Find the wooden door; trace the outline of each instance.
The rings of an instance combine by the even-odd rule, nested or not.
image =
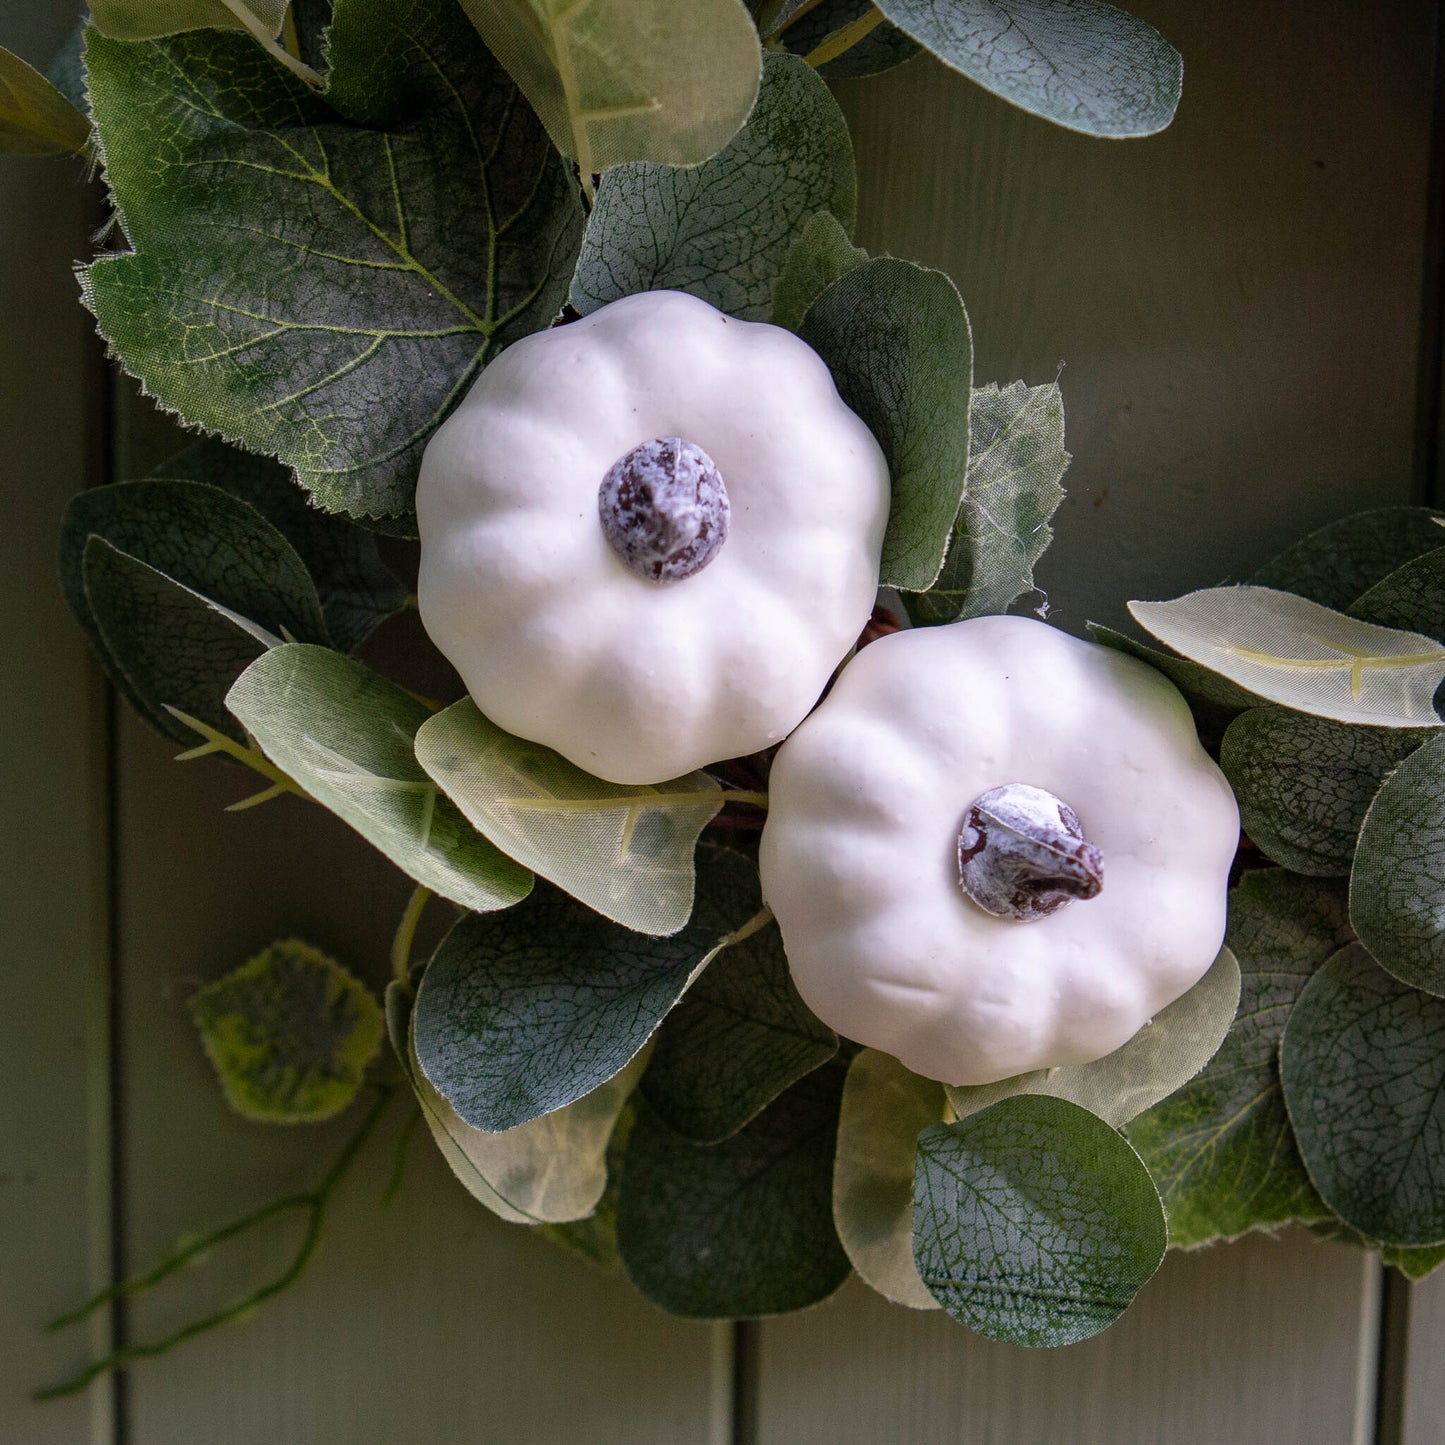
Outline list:
[[[60,510],[74,489],[141,470],[174,440],[103,373],[67,268],[97,217],[70,163],[0,161],[0,455],[4,460],[3,672],[5,1045],[0,1051],[1,1440],[37,1445],[358,1445],[416,1441],[434,1445],[985,1445],[1247,1441],[1424,1445],[1445,1437],[1445,1384],[1434,1325],[1445,1327],[1445,1286],[1386,1283],[1374,1259],[1293,1231],[1169,1259],[1129,1315],[1100,1339],[1060,1352],[1030,1352],[984,1342],[942,1318],[892,1308],[856,1285],[804,1315],[737,1327],[671,1321],[612,1279],[478,1209],[420,1139],[397,1198],[381,1204],[402,1111],[386,1124],[344,1192],[313,1272],[258,1314],[55,1405],[31,1405],[26,1391],[66,1374],[114,1338],[143,1342],[230,1293],[287,1245],[284,1230],[73,1333],[42,1337],[36,1326],[109,1278],[152,1261],[178,1238],[309,1180],[347,1127],[268,1131],[227,1113],[185,1015],[188,992],[276,936],[300,932],[378,980],[407,885],[337,822],[290,799],[224,817],[238,786],[225,768],[171,763],[168,749],[109,701],[55,588],[52,557]],[[1371,504],[1424,499],[1437,484],[1440,358],[1440,175],[1431,168],[1438,12],[1425,0],[1362,8],[1320,0],[1241,0],[1228,7],[1137,0],[1186,57],[1185,99],[1174,128],[1150,142],[1104,143],[1064,134],[1005,107],[930,61],[840,88],[859,150],[863,244],[948,269],[972,312],[980,380],[1051,379],[1062,359],[1073,470],[1041,582],[1060,625],[1120,621],[1124,602],[1241,576],[1306,527]],[[0,14],[0,43],[42,64],[73,16],[61,0],[21,0]]]

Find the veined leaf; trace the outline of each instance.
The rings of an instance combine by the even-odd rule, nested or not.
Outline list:
[[[799,333],[827,362],[842,398],[874,433],[888,461],[893,496],[880,564],[881,583],[916,592],[932,585],[939,575],[963,495],[969,459],[970,406],[973,353],[970,323],[956,287],[946,274],[887,257],[864,261],[827,287],[808,310]]]
[[[771,319],[773,324],[796,330],[800,328],[809,307],[830,284],[867,259],[867,252],[852,245],[844,226],[831,211],[822,210],[810,218],[794,242],[775,287]]]
[[[8,50],[0,49],[0,152],[33,156],[46,156],[83,151],[88,141],[90,128],[85,116],[41,74]]]
[[[1330,959],[1303,990],[1284,1034],[1280,1064],[1285,1096],[1306,1167],[1326,1203],[1349,1225],[1374,1240],[1409,1248],[1445,1243],[1445,1000],[1416,992],[1384,972],[1361,944],[1352,944]]]
[[[1258,587],[1243,586],[1200,590],[1169,602],[1130,602],[1130,612],[1141,625],[1171,647],[1261,697],[1302,712],[1339,721],[1389,727],[1406,727],[1440,723],[1431,701],[1445,674],[1445,646],[1426,636],[1368,624],[1291,594]]]
[[[701,164],[723,147],[745,121],[757,95],[761,58],[757,36],[742,0],[514,0],[463,0],[464,7],[490,48],[520,86],[563,155],[575,158],[584,178],[626,161],[648,161],[683,166]]]
[[[1007,101],[1066,128],[1095,136],[1123,138],[1154,134],[1170,124],[1181,96],[1182,58],[1152,27],[1115,7],[1088,0],[879,0],[878,8],[891,21],[949,65]]]
[[[915,1166],[919,1131],[942,1122],[946,1106],[943,1085],[913,1074],[890,1055],[864,1048],[850,1063],[842,1099],[833,1180],[833,1214],[838,1236],[856,1272],[869,1286],[892,1302],[916,1309],[935,1309],[941,1307],[919,1276],[913,1252]]]
[[[742,319],[766,320],[770,314],[774,287],[796,238],[817,210],[830,210],[851,235],[856,212],[856,173],[846,122],[825,83],[798,57],[769,53],[757,102],[746,126],[724,150],[703,165],[688,169],[645,163],[619,165],[602,177],[569,294],[572,306],[585,315],[625,295],[656,289],[685,290]],[[731,238],[744,237],[747,245],[734,244]]]
[[[1361,941],[1388,972],[1408,986],[1445,996],[1445,734],[1437,734],[1400,764],[1385,781],[1363,817],[1350,884],[1350,919]]]
[[[416,757],[425,771],[473,824],[501,850],[611,920],[644,934],[673,934],[685,924],[693,908],[695,846],[702,830],[723,805],[718,782],[702,771],[659,785],[619,785],[596,779],[543,746],[511,736],[493,724],[466,698],[426,721],[416,736]]]
[[[993,383],[972,392],[967,486],[942,571],[929,591],[905,599],[911,619],[919,625],[1005,612],[1017,598],[1033,588],[1033,568],[1053,538],[1049,521],[1065,495],[1060,481],[1072,458],[1064,448],[1064,413],[1062,395],[1056,382],[1030,388],[1019,380],[1004,388]]]
[[[1425,635],[1437,641],[1445,640],[1445,545],[1403,564],[1360,596],[1348,609],[1350,615],[1372,623]],[[1445,543],[1445,527],[1440,531],[1441,541]]]
[[[412,878],[467,909],[482,912],[511,906],[529,893],[533,877],[475,831],[422,771],[414,756],[412,739],[430,710],[406,691],[355,661],[319,646],[292,645],[277,647],[256,660],[239,678],[226,698],[228,708],[251,733],[267,756],[313,797],[354,828]]]
[[[96,27],[104,36],[125,41],[143,41],[194,30],[214,28],[258,31],[274,39],[281,31],[289,0],[238,0],[234,6],[222,0],[89,0],[90,12]]]
[[[987,1085],[947,1088],[948,1098],[958,1118],[968,1117],[1004,1098],[1028,1093],[1068,1099],[1117,1129],[1180,1088],[1201,1071],[1220,1048],[1235,1017],[1241,990],[1241,970],[1232,952],[1226,946],[1206,974],[1194,987],[1165,1008],[1122,1047],[1092,1063],[1039,1070]]]
[[[93,34],[86,54],[90,92],[111,192],[133,252],[101,257],[84,274],[85,295],[112,350],[158,400],[195,425],[285,462],[327,509],[381,517],[409,511],[422,447],[483,365],[509,341],[547,324],[560,306],[581,223],[579,198],[542,129],[452,0],[337,0],[324,99],[241,36],[213,30],[132,45]]]
[[[1420,1247],[1407,1247],[1388,1245],[1370,1238],[1335,1218],[1311,1223],[1308,1228],[1321,1238],[1336,1240],[1378,1253],[1383,1264],[1396,1269],[1414,1283],[1427,1277],[1445,1262],[1445,1244]]]
[[[370,991],[334,959],[296,938],[277,941],[236,970],[199,990],[191,999],[191,1013],[230,1104],[243,1116],[267,1122],[315,1122],[334,1117],[350,1104],[362,1085],[364,1072],[382,1042],[382,1013]]]
[[[787,7],[770,23],[774,33],[790,51],[805,58],[816,53],[822,46],[852,28],[855,36],[859,26],[868,26],[873,7],[872,0],[822,0],[792,20]],[[845,52],[817,66],[820,75],[829,80],[857,78],[879,74],[897,67],[920,52],[920,44],[894,25],[884,21],[873,23],[859,39],[852,39]]]
[[[1026,1095],[1009,1098],[955,1124],[930,1126],[919,1135],[914,1196],[914,1250],[921,1279],[950,1315],[990,1339],[1031,1346],[1058,1346],[1088,1338],[1113,1323],[1157,1269],[1167,1244],[1164,1212],[1148,1171],[1126,1139],[1088,1111],[1061,1099]]]

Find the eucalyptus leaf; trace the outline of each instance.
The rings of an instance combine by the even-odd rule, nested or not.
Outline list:
[[[1360,596],[1408,560],[1445,544],[1445,513],[1421,507],[1390,507],[1358,513],[1314,531],[1265,564],[1247,580],[1254,585],[1290,592],[1336,610],[1347,610]]]
[[[828,286],[808,309],[799,334],[827,361],[842,399],[870,428],[887,457],[892,485],[892,504],[880,562],[880,583],[911,591],[927,589],[938,578],[963,496],[969,456],[972,338],[967,312],[953,282],[942,273],[886,256],[862,262]]]
[[[627,1273],[641,1293],[670,1312],[691,1318],[732,1319],[776,1314],[806,1307],[832,1294],[849,1274],[849,1263],[831,1222],[831,1181],[838,1115],[846,1068],[837,1059],[806,1075],[745,1128],[718,1145],[701,1147],[671,1132],[644,1106],[633,1130],[623,1168],[617,1218],[618,1243]]]
[[[0,152],[32,156],[50,156],[83,151],[88,142],[90,127],[86,118],[48,79],[10,51],[0,48]]]
[[[833,1214],[838,1236],[857,1274],[890,1302],[916,1309],[935,1309],[941,1307],[919,1277],[913,1254],[914,1182],[918,1132],[943,1120],[946,1106],[943,1085],[913,1074],[890,1055],[864,1048],[850,1063],[842,1099],[833,1180]]]
[[[319,802],[343,819],[413,879],[465,908],[482,912],[511,906],[529,893],[533,876],[474,831],[449,800],[441,796],[414,759],[413,738],[431,711],[405,690],[356,662],[319,646],[295,645],[277,647],[256,660],[239,678],[226,698],[227,706],[254,737],[268,757]]]
[[[1428,637],[1366,623],[1288,593],[1256,586],[1205,589],[1168,602],[1130,602],[1129,608],[1136,621],[1169,646],[1263,698],[1299,711],[1339,721],[1389,727],[1439,724],[1431,701],[1445,674],[1445,647]]]
[[[585,1219],[536,1225],[537,1232],[554,1243],[568,1249],[604,1271],[621,1273],[622,1265],[616,1237],[616,1213],[620,1187],[620,1172],[637,1111],[637,1096],[634,1091],[627,1099],[608,1140],[604,1161],[607,1174],[606,1186],[592,1213]]]
[[[374,534],[344,517],[323,512],[310,501],[285,468],[271,458],[245,452],[212,438],[191,446],[154,470],[152,477],[188,479],[208,483],[249,504],[284,536],[300,557],[314,582],[330,637],[337,647],[349,651],[359,646],[381,622],[406,606],[407,590],[382,561]]]
[[[919,1275],[950,1316],[990,1339],[1031,1346],[1057,1346],[1088,1338],[1114,1322],[1157,1269],[1167,1244],[1164,1212],[1149,1173],[1126,1139],[1085,1109],[1061,1099],[1020,1094],[950,1125],[932,1125],[919,1135],[914,1194],[914,1249]]]
[[[758,90],[760,54],[757,36],[742,0],[561,0],[463,0],[464,7],[489,47],[515,79],[543,121],[555,145],[586,177],[626,161],[650,161],[688,167],[705,161],[723,147],[746,120]]]
[[[422,768],[475,826],[501,850],[613,921],[641,933],[672,934],[687,922],[694,902],[694,848],[704,827],[723,806],[718,782],[701,771],[658,785],[620,785],[594,778],[544,746],[511,736],[493,724],[466,698],[425,721],[416,736],[416,756]]]
[[[89,9],[96,27],[102,35],[122,41],[144,41],[200,29],[249,29],[244,20],[223,0],[89,0]],[[289,0],[243,0],[243,6],[259,29],[273,38],[280,34]]]
[[[155,398],[190,423],[287,463],[324,507],[373,517],[408,512],[423,446],[484,364],[509,342],[548,323],[561,304],[581,224],[580,204],[559,155],[453,0],[338,0],[329,37],[330,72],[324,98],[277,65],[247,38],[215,30],[135,44],[92,35],[87,53],[89,88],[110,190],[132,252],[102,256],[82,274],[85,295],[112,350]]]
[[[798,57],[768,53],[757,103],[745,127],[725,149],[704,164],[690,169],[646,163],[623,164],[607,172],[599,185],[569,293],[572,306],[584,315],[625,295],[656,289],[687,291],[744,320],[768,320],[775,285],[798,235],[818,210],[829,209],[850,235],[856,214],[856,174],[846,122],[825,83]]]
[[[1402,762],[1386,780],[1365,814],[1350,882],[1350,919],[1359,937],[1381,965],[1403,983],[1433,994],[1445,994],[1445,734],[1438,734]]]
[[[53,55],[44,76],[71,106],[89,122],[89,103],[85,93],[83,60],[86,38],[86,21],[80,20],[72,27]]]
[[[948,1098],[958,1118],[968,1117],[1004,1098],[1023,1094],[1052,1096],[1077,1104],[1117,1129],[1183,1086],[1204,1068],[1222,1045],[1236,1014],[1241,991],[1241,970],[1232,952],[1225,946],[1201,981],[1164,1009],[1122,1047],[1096,1061],[1036,1071],[987,1085],[947,1088]]]
[[[794,241],[774,290],[771,322],[796,331],[800,328],[809,307],[830,284],[867,259],[867,252],[853,245],[843,225],[831,211],[822,210],[812,216]]]
[[[334,959],[295,938],[276,941],[239,968],[196,992],[189,1008],[230,1105],[247,1118],[280,1123],[317,1122],[335,1116],[351,1103],[362,1085],[365,1069],[377,1052],[383,1033],[382,1013],[370,991]]]
[[[1154,134],[1171,123],[1180,98],[1183,65],[1180,56],[1152,27],[1115,7],[1092,0],[878,0],[883,15],[950,66],[1010,103],[1066,128],[1100,137],[1125,138]]]
[[[1333,883],[1270,869],[1247,874],[1231,895],[1227,943],[1237,957],[1243,978],[1237,1019],[1223,1045],[1202,1072],[1180,1090],[1129,1122],[1126,1132],[1148,1166],[1164,1200],[1172,1245],[1187,1247],[1294,1220],[1316,1220],[1329,1214],[1304,1172],[1279,1086],[1278,1044],[1296,999],[1314,971],[1350,937],[1341,888]]]
[[[82,571],[85,605],[98,635],[100,653],[110,676],[158,731],[178,742],[196,743],[195,731],[166,710],[171,707],[239,739],[240,732],[225,706],[226,692],[245,668],[267,650],[268,638],[245,620],[96,536],[91,536],[85,546]]]
[[[1064,448],[1064,413],[1062,395],[1056,382],[1030,388],[1020,380],[1002,388],[995,383],[972,391],[968,482],[942,571],[928,592],[904,599],[915,624],[941,623],[1007,611],[1017,598],[1034,588],[1033,568],[1053,538],[1049,521],[1065,495],[1060,481],[1072,458]]]
[[[1358,598],[1348,610],[1351,615],[1372,623],[1422,634],[1438,641],[1445,640],[1445,545],[1406,562]],[[1439,534],[1445,543],[1445,529]]]
[[[1243,829],[1270,859],[1297,872],[1322,876],[1348,875],[1365,814],[1386,775],[1432,735],[1432,730],[1371,728],[1340,723],[1272,707],[1247,710],[1232,722],[1223,738],[1220,763],[1239,800]]]
[[[1365,947],[1357,943],[1342,949],[1324,965],[1301,993],[1282,1040],[1281,1073],[1290,1117],[1309,1173],[1325,1202],[1353,1229],[1392,1246],[1431,1246],[1445,1242],[1445,1001],[1411,989],[1380,969]]]
[[[921,46],[896,26],[885,22],[876,25],[840,55],[818,66],[819,73],[828,80],[859,78],[879,74],[895,68],[919,53]],[[806,57],[851,25],[864,21],[873,8],[872,0],[824,0],[793,20],[789,17],[773,23],[783,44],[793,53]]]

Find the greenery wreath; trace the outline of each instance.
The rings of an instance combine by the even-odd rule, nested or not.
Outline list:
[[[229,1102],[247,1118],[297,1125],[359,1106],[359,1123],[319,1183],[193,1241],[68,1316],[147,1288],[284,1209],[309,1221],[294,1260],[244,1301],[101,1360],[52,1395],[246,1312],[297,1278],[319,1244],[330,1198],[383,1112],[404,1097],[480,1204],[615,1269],[664,1309],[695,1318],[752,1317],[810,1306],[855,1271],[886,1297],[1020,1345],[1059,1345],[1092,1336],[1123,1312],[1165,1253],[1293,1221],[1376,1250],[1412,1278],[1445,1260],[1445,739],[1434,701],[1445,675],[1445,513],[1394,507],[1347,518],[1304,538],[1243,583],[1129,607],[1160,647],[1095,626],[1088,644],[1009,612],[1030,597],[1068,463],[1059,383],[976,383],[965,304],[942,273],[856,248],[852,144],[826,79],[885,71],[922,49],[1026,111],[1097,137],[1147,136],[1171,121],[1182,61],[1149,25],[1089,0],[217,0],[96,0],[48,79],[1,53],[0,143],[23,153],[89,153],[101,162],[115,221],[80,284],[113,357],[162,407],[207,436],[149,476],[76,496],[60,539],[63,590],[117,691],[188,760],[215,754],[262,779],[241,809],[290,792],[338,815],[413,880],[384,1000],[318,948],[286,938],[194,994],[191,1013]],[[437,702],[380,672],[367,640],[383,620],[415,607],[468,686]],[[970,768],[1000,734],[922,862],[908,850],[943,781]],[[433,898],[458,916],[430,958],[415,957],[416,925]],[[903,937],[961,917],[975,931],[951,953]],[[1090,773],[1117,805],[1062,806]],[[943,773],[909,771],[932,749]]]

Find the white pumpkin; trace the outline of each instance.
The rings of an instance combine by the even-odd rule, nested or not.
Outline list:
[[[986,1083],[1035,1069],[1088,1062],[1113,1051],[1205,974],[1224,939],[1228,874],[1238,841],[1237,805],[1223,775],[1201,747],[1183,697],[1159,673],[1134,659],[1024,618],[990,617],[885,636],[850,661],[825,701],[781,749],[774,764],[760,858],[765,897],[778,919],[796,986],[818,1016],[848,1038],[892,1054],[914,1072],[958,1086]],[[988,813],[999,867],[1021,885],[1012,915],[997,886],[976,890],[991,912],[965,892],[962,879],[981,841],[973,803],[1000,788],[1013,797]],[[1045,844],[1068,856],[1081,845],[1056,809],[1039,811],[1038,789],[1068,805],[1091,849],[1063,869],[1063,885],[1077,895],[1062,906],[1040,885],[1035,854]]]
[[[524,338],[490,364],[426,449],[416,499],[422,551],[418,596],[422,621],[484,714],[505,730],[553,748],[579,767],[614,782],[647,784],[670,779],[710,762],[756,752],[784,738],[810,710],[871,614],[889,499],[887,466],[873,435],[839,397],[825,363],[798,337],[777,327],[735,320],[687,293],[661,291],[624,297],[583,319]],[[693,471],[692,503],[653,528],[680,553],[715,521],[725,528],[675,580],[656,580],[635,554],[638,495],[616,497],[617,467],[633,467],[628,486],[697,459],[645,444],[679,439],[705,454]],[[695,484],[702,475],[723,478],[725,516],[714,492]],[[612,502],[601,506],[598,493],[611,473]]]

